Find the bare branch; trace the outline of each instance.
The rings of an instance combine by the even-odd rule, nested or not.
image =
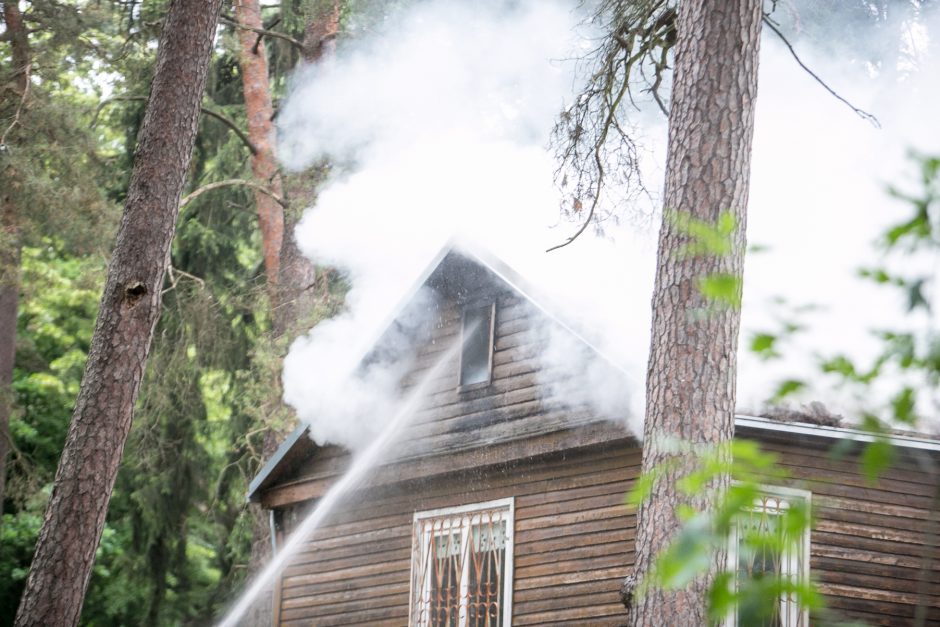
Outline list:
[[[248,27],[240,24],[235,20],[225,16],[221,16],[219,21],[242,30],[247,30],[258,34],[261,36],[267,36],[277,38],[287,42],[302,52],[305,48],[303,43],[283,33],[268,30],[261,28]]]
[[[765,14],[763,21],[781,40],[786,46],[793,57],[803,70],[806,72],[827,91],[838,100],[847,106],[860,117],[868,121],[876,128],[881,128],[879,120],[873,115],[855,106],[839,94],[805,64],[797,54],[793,46],[772,20]]]
[[[250,151],[254,155],[258,154],[258,149],[248,137],[234,121],[218,112],[203,106],[201,109],[202,113],[219,121],[227,126],[234,132]],[[139,96],[127,95],[125,96],[118,96],[99,102],[92,120],[92,129],[96,126],[100,114],[104,107],[112,103],[117,102],[147,101],[147,96]]]
[[[204,193],[221,188],[235,186],[242,186],[250,188],[260,192],[270,197],[283,207],[288,207],[287,202],[282,198],[266,187],[254,181],[245,179],[228,179],[226,180],[210,183],[199,188],[182,198],[180,205],[181,209]]]
[[[180,278],[187,278],[195,282],[201,290],[205,288],[205,280],[201,278],[181,270],[168,264],[167,269],[168,277],[170,281],[170,287],[165,289],[160,293],[163,295],[175,289],[179,282]]]
[[[253,156],[259,152],[256,146],[234,121],[218,112],[204,107],[200,108],[204,114],[221,122],[230,128],[249,149]]]
[[[29,95],[31,80],[30,81],[31,64],[27,63],[25,67],[20,70],[24,75],[22,80],[23,86],[21,97],[14,115],[13,119],[0,138],[0,147],[6,146],[8,137],[10,133],[20,122],[21,115]]]
[[[676,41],[677,0],[601,0],[592,20],[594,26],[606,33],[595,48],[580,61],[587,78],[573,104],[561,113],[552,132],[551,142],[558,164],[555,174],[556,183],[562,191],[561,215],[582,222],[576,232],[562,243],[547,250],[555,250],[571,243],[593,223],[598,230],[604,218],[614,214],[600,198],[616,189],[618,205],[622,205],[640,194],[650,195],[644,186],[639,168],[635,129],[629,123],[624,102],[640,109],[633,95],[642,93],[648,96],[665,115],[669,114],[668,93],[671,52]],[[875,116],[855,106],[840,95],[806,65],[770,16],[778,2],[772,0],[769,12],[764,14],[763,21],[784,43],[800,67],[837,99],[879,129],[881,125]],[[584,220],[580,211],[587,204],[589,209]]]
[[[675,41],[676,13],[673,0],[606,0],[595,15],[595,22],[601,22],[608,34],[585,60],[591,67],[591,73],[574,104],[561,115],[552,133],[552,142],[559,165],[556,171],[556,181],[563,190],[562,214],[571,216],[589,202],[589,209],[578,230],[561,244],[547,250],[555,250],[571,243],[593,223],[598,229],[603,217],[599,217],[602,196],[612,185],[622,193],[625,200],[646,192],[639,170],[637,146],[624,116],[625,101],[639,109],[634,99],[634,88],[648,93],[664,113],[668,111],[661,93],[669,67],[668,59]]]

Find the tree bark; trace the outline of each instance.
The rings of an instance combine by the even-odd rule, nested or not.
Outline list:
[[[317,181],[311,179],[309,172],[289,177],[286,186],[276,174],[276,193],[289,201],[286,211],[280,206],[282,236],[277,253],[277,266],[270,266],[267,261],[269,250],[265,241],[265,262],[272,305],[273,335],[276,345],[288,345],[285,341],[294,337],[304,318],[304,313],[313,309],[316,268],[302,255],[292,234],[303,209],[314,201]],[[251,129],[252,119],[270,120],[273,114],[266,62],[262,73],[260,62],[252,56],[257,34],[242,28],[240,37],[246,110],[249,121],[249,137],[260,148],[253,162],[255,177],[264,176],[269,167],[256,168],[255,164],[270,148],[270,122],[264,140],[255,137]],[[333,53],[335,40],[339,32],[341,0],[333,0],[312,17],[305,29],[302,54],[304,63],[316,63]],[[272,549],[268,514],[258,506],[252,508],[252,542],[248,572],[259,573],[271,556]],[[244,618],[245,625],[253,627],[270,626],[273,613],[273,596],[270,590],[261,594]],[[256,0],[242,0],[237,9],[237,20],[242,27],[261,28],[261,20]],[[265,425],[262,455],[265,461],[276,451],[281,432],[270,425]],[[279,379],[274,381],[270,401],[271,415],[283,409],[282,392]],[[277,171],[273,151],[269,151],[271,173]],[[254,66],[251,74],[245,69],[249,62]],[[272,270],[278,274],[275,280],[271,278]],[[256,193],[260,217],[262,209]]]
[[[19,295],[19,270],[21,245],[18,212],[13,196],[18,176],[13,166],[9,166],[4,174],[5,183],[0,202],[0,516],[2,516],[6,492],[7,460],[11,443],[9,424],[14,398],[12,387],[15,352]],[[12,79],[11,89],[4,90],[12,99],[2,108],[11,112],[11,122],[1,133],[8,138],[7,128],[12,131],[28,99],[30,56],[28,34],[17,2],[3,2],[4,24],[11,43]]]
[[[248,128],[248,137],[257,150],[251,161],[253,174],[259,183],[267,187],[278,197],[283,196],[280,176],[273,149],[274,114],[269,83],[268,66],[265,46],[262,38],[250,29],[259,29],[263,27],[259,0],[241,0],[236,2],[236,19],[242,27],[238,32],[240,47],[240,64]],[[279,265],[284,233],[284,215],[282,206],[268,194],[255,190],[254,195],[259,219],[265,268],[268,285],[273,294],[279,279]]]
[[[761,8],[760,0],[719,1],[685,0],[679,4],[678,35],[669,129],[664,216],[659,242],[656,281],[652,304],[652,338],[648,369],[643,472],[671,468],[655,483],[651,496],[638,510],[634,582],[648,575],[657,555],[671,542],[680,526],[676,513],[677,505],[686,504],[701,512],[707,510],[714,493],[688,497],[677,490],[675,481],[696,467],[695,449],[731,442],[734,430],[736,361],[740,314],[739,306],[720,306],[703,295],[699,283],[703,277],[722,275],[742,277],[754,109],[757,85]],[[725,558],[719,550],[710,572],[682,590],[649,589],[631,599],[630,626],[708,625],[706,593]],[[729,254],[683,254],[690,241],[681,221],[689,218],[716,224],[721,213],[730,213],[736,221]],[[728,485],[728,477],[721,478],[715,487],[719,490]],[[682,442],[678,449],[669,443]]]
[[[104,521],[161,305],[161,289],[177,218],[180,196],[192,154],[221,0],[174,0],[170,5],[160,41],[150,99],[140,131],[131,181],[80,389],[37,546],[15,622],[16,626],[77,625]]]

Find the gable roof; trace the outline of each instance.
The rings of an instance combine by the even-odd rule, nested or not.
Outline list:
[[[533,307],[543,316],[563,329],[591,352],[627,378],[633,378],[579,332],[574,325],[565,320],[535,286],[498,257],[466,241],[453,239],[439,250],[395,308],[360,357],[360,361],[365,360],[424,286],[431,285],[454,296],[469,283],[485,280],[483,274],[494,277]],[[247,498],[252,501],[259,501],[261,492],[292,472],[321,447],[311,439],[309,425],[301,424],[286,438],[250,483]],[[874,441],[874,436],[861,430],[800,422],[783,422],[779,420],[745,415],[735,415],[736,427],[747,432],[760,432],[768,435],[788,433],[793,435],[864,442]],[[886,437],[893,445],[906,449],[940,452],[940,441],[911,434],[893,434]]]
[[[449,295],[459,297],[458,292],[470,289],[474,284],[495,279],[534,308],[540,315],[555,324],[608,366],[625,378],[634,379],[631,375],[582,334],[570,323],[557,313],[558,309],[533,284],[495,255],[463,239],[452,238],[433,257],[386,319],[357,360],[361,362],[367,359],[372,351],[382,340],[423,287],[430,286]],[[287,437],[250,483],[248,493],[249,500],[257,500],[261,491],[291,471],[300,461],[307,458],[320,447],[310,437],[309,427],[302,423]]]

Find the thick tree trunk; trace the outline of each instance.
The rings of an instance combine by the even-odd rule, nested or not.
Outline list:
[[[19,259],[20,247],[15,215],[7,197],[0,199],[3,205],[0,209],[3,234],[0,238],[3,247],[0,251],[0,516],[2,516],[6,489],[7,459],[11,441],[9,424],[14,398],[12,386],[16,336],[19,293]]]
[[[702,294],[699,281],[704,277],[720,275],[742,277],[754,107],[756,94],[761,13],[761,0],[684,0],[680,4],[674,82],[670,115],[664,217],[660,234],[648,373],[643,471],[676,466],[655,484],[651,497],[639,508],[638,516],[634,581],[640,581],[680,527],[675,508],[683,502],[702,512],[710,507],[708,493],[689,498],[677,491],[675,481],[696,466],[695,449],[730,442],[734,431],[736,356],[740,316],[739,308],[711,301]],[[716,554],[713,570],[681,591],[651,589],[634,598],[629,620],[632,626],[708,625],[706,593],[725,557]],[[729,254],[691,254],[682,252],[689,240],[680,223],[689,218],[716,224],[721,213],[731,213],[736,221]],[[716,488],[728,485],[726,476]]]
[[[266,186],[278,197],[282,197],[281,180],[273,150],[273,120],[274,114],[269,83],[268,66],[265,46],[262,38],[250,29],[263,29],[259,0],[238,0],[235,7],[237,21],[243,28],[239,30],[240,63],[249,139],[257,149],[251,160],[253,173],[258,182]],[[282,206],[269,195],[256,190],[254,194],[259,219],[265,268],[269,287],[273,289],[278,284],[280,259],[284,233],[284,215]]]
[[[191,158],[221,0],[174,0],[169,8],[161,38],[150,98],[138,139],[133,172],[78,398],[15,623],[19,626],[77,625],[126,437],[161,305],[161,290],[177,216],[180,196]]]
[[[290,199],[291,207],[281,214],[281,239],[277,251],[277,266],[268,265],[269,243],[265,242],[265,262],[272,303],[273,335],[277,345],[284,345],[297,334],[306,312],[312,309],[313,287],[316,281],[316,269],[300,252],[294,239],[293,232],[303,208],[308,206],[314,201],[316,184],[306,173],[289,177],[289,184],[284,184],[276,173],[270,180],[277,185],[276,193]],[[249,136],[259,149],[253,163],[254,175],[260,178],[277,171],[273,153],[270,149],[271,123],[263,130],[260,121],[272,119],[272,110],[266,62],[251,57],[257,36],[243,29],[240,37],[246,110],[249,121]],[[303,60],[307,63],[316,63],[332,53],[339,26],[341,0],[335,0],[323,6],[319,14],[312,16],[305,30]],[[253,535],[248,572],[259,573],[271,556],[272,548],[268,513],[256,506],[252,509]],[[273,596],[270,590],[261,594],[243,621],[247,626],[258,627],[271,624],[273,613]],[[240,0],[238,20],[242,26],[260,28],[260,12],[257,8],[257,0]],[[263,439],[262,455],[265,460],[275,453],[281,433],[268,426]],[[283,407],[280,380],[274,382],[270,404],[270,414],[277,414]],[[251,127],[253,120],[258,120],[257,132],[266,134],[264,138],[257,138]],[[255,165],[266,155],[270,158],[270,166]],[[262,210],[261,199],[255,194],[260,218]],[[254,67],[250,74],[246,66],[250,63]],[[281,194],[286,186],[289,193]],[[272,271],[278,275],[273,280]]]
[[[5,183],[0,202],[0,517],[3,513],[3,506],[6,494],[7,460],[12,441],[9,426],[13,403],[13,392],[12,388],[19,296],[19,267],[21,246],[18,213],[13,195],[18,175],[11,165],[3,175]],[[10,122],[2,131],[9,141],[8,129],[12,132],[24,108],[28,104],[30,55],[28,34],[17,2],[3,2],[4,23],[12,47],[12,79],[10,88],[5,90],[9,101],[3,103],[2,110],[10,113]]]

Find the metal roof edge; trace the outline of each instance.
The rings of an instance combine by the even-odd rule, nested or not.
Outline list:
[[[307,437],[307,433],[309,429],[309,425],[305,423],[301,423],[279,446],[275,452],[254,477],[249,485],[246,497],[246,502],[257,502],[258,492],[264,482],[276,468],[284,457],[302,437]]]
[[[798,422],[783,422],[761,417],[735,414],[735,427],[742,427],[781,432],[818,436],[832,439],[849,440],[863,442],[874,442],[881,436],[862,430],[846,427],[835,427]],[[920,437],[895,434],[888,434],[883,436],[891,443],[899,447],[940,452],[940,441]]]

